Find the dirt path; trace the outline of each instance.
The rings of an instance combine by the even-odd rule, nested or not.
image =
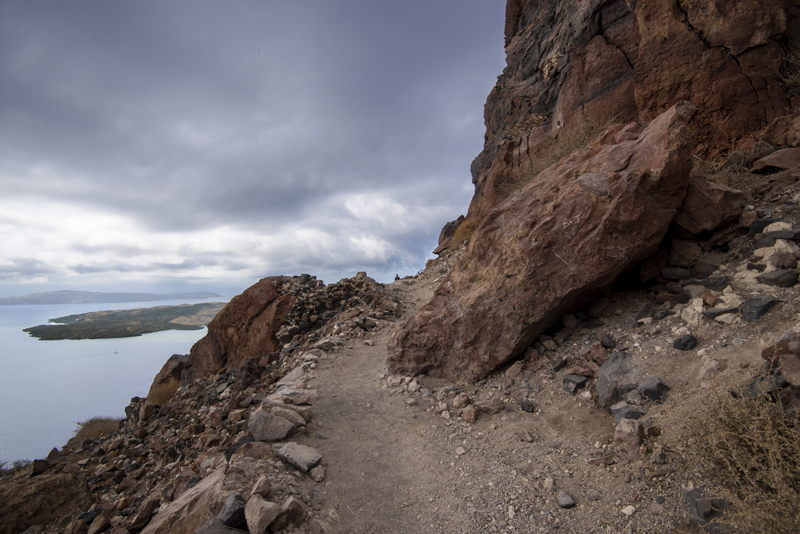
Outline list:
[[[426,284],[412,282],[410,286],[397,282],[396,286],[403,298],[404,307],[403,318],[371,337],[374,346],[367,346],[362,339],[353,339],[340,351],[321,361],[309,386],[317,389],[318,394],[313,425],[308,428],[308,443],[323,451],[328,467],[322,496],[339,516],[338,528],[343,532],[361,533],[380,532],[469,532],[469,519],[459,508],[459,503],[446,488],[458,482],[442,472],[440,463],[443,450],[425,436],[432,424],[413,410],[395,390],[385,388],[379,377],[385,368],[387,343],[395,326],[430,299],[433,290]]]
[[[647,461],[606,465],[594,462],[612,447],[615,419],[588,399],[566,393],[553,373],[527,371],[515,379],[504,378],[502,372],[477,385],[450,384],[426,377],[418,380],[423,390],[411,393],[387,381],[385,375],[386,347],[394,329],[430,299],[436,280],[422,276],[407,285],[400,281],[390,286],[401,298],[404,310],[394,323],[361,339],[347,340],[342,348],[321,358],[307,386],[318,391],[312,422],[298,441],[321,451],[327,470],[325,481],[310,487],[319,506],[318,516],[333,527],[323,531],[359,534],[386,533],[540,533],[699,532],[689,520],[681,486],[693,477],[683,469],[682,454],[669,452],[668,469],[661,474]],[[463,390],[474,403],[501,399],[505,408],[494,414],[480,412],[474,425],[463,422],[455,409],[441,408]],[[577,504],[568,510],[559,506],[556,498],[563,489]],[[534,400],[535,410],[530,414],[519,407],[524,397]],[[631,517],[620,510],[630,506],[636,510]]]

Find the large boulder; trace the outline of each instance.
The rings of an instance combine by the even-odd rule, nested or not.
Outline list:
[[[623,136],[623,142],[597,145],[576,153],[543,171],[540,175],[485,216],[465,252],[427,304],[397,330],[390,341],[388,362],[391,372],[407,374],[427,373],[433,376],[459,380],[477,380],[520,353],[565,313],[585,302],[621,274],[656,251],[685,196],[691,163],[686,125],[695,109],[686,102],[677,104],[653,121],[642,133]]]
[[[737,219],[741,213],[744,194],[740,191],[720,183],[710,182],[698,177],[692,177],[689,181],[689,185],[686,197],[676,217],[675,222],[689,232],[695,234],[716,229]]]
[[[794,9],[782,0],[742,0],[734,2],[639,0],[599,0],[565,1],[507,0],[505,34],[507,65],[488,97],[484,112],[486,131],[484,148],[471,165],[475,193],[466,217],[479,220],[542,168],[540,164],[613,121],[648,123],[682,99],[699,108],[692,127],[694,151],[712,158],[731,149],[754,141],[759,132],[772,123],[768,139],[775,144],[798,144],[797,126],[800,120],[781,120],[794,106],[780,73],[785,69],[783,47],[797,33]]]
[[[189,489],[174,501],[164,505],[142,532],[142,534],[192,534],[208,521],[220,514],[231,492],[246,493],[265,470],[266,462],[241,457],[233,460],[230,465],[224,465]]]
[[[275,277],[269,277],[261,280],[230,301],[208,325],[208,333],[193,346],[190,352],[188,365],[184,377],[184,382],[205,377],[221,369],[232,367],[245,360],[252,358],[260,358],[268,353],[280,351],[280,347],[275,337],[287,315],[291,310],[296,299],[290,294],[281,294],[274,282]]]

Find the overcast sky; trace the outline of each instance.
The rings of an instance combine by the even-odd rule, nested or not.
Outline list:
[[[503,0],[377,0],[83,1],[0,0],[0,297],[61,289],[113,291],[205,290],[238,293],[264,275],[310,273],[330,283],[363,269],[380,282],[422,270],[443,224],[466,211],[473,189],[468,166],[483,144],[483,103],[503,68]]]

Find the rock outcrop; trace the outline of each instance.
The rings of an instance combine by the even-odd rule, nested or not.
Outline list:
[[[691,163],[687,123],[695,111],[689,103],[681,103],[669,109],[640,133],[635,123],[609,133],[599,145],[577,153],[551,167],[486,215],[463,256],[435,293],[433,299],[395,333],[389,345],[390,371],[403,374],[427,373],[451,379],[476,380],[516,356],[565,313],[581,304],[624,272],[656,251],[685,196]]]
[[[797,46],[797,8],[782,0],[749,0],[711,3],[694,0],[667,2],[660,0],[610,0],[556,1],[508,0],[505,31],[507,65],[489,96],[485,108],[486,135],[484,148],[471,167],[475,191],[466,220],[480,219],[518,187],[547,166],[553,157],[588,135],[601,132],[608,123],[638,120],[647,124],[678,101],[687,100],[698,108],[693,127],[693,152],[712,157],[734,146],[753,145],[756,133],[788,113],[800,98],[789,99],[781,73],[786,70],[785,42]],[[797,142],[797,121],[783,121],[772,128],[773,136]]]
[[[208,333],[191,348],[184,381],[189,382],[197,378],[203,378],[221,369],[231,367],[244,360],[261,356],[280,350],[275,335],[292,307],[295,299],[289,294],[282,294],[275,284],[277,276],[261,280],[230,301],[208,325]]]

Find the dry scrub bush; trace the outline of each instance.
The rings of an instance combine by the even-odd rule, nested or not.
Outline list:
[[[782,75],[782,79],[787,90],[791,90],[800,87],[800,50],[789,48],[783,55],[784,62]]]
[[[747,192],[763,182],[763,176],[749,172],[755,161],[774,152],[775,147],[766,141],[760,140],[753,147],[746,149],[738,149],[730,150],[726,154],[712,158],[705,158],[699,155],[694,155],[694,163],[691,175],[705,179],[711,182],[717,182]]]
[[[79,423],[75,435],[68,441],[67,445],[71,447],[78,445],[85,439],[96,439],[100,437],[106,436],[119,429],[120,419],[116,418],[96,417]]]
[[[147,396],[147,400],[157,405],[161,406],[167,403],[175,394],[178,390],[181,384],[180,380],[170,376],[166,380],[157,384],[153,384],[150,389]]]
[[[749,397],[746,388],[721,387],[709,393],[704,412],[694,418],[693,425],[696,430],[697,458],[705,475],[711,480],[714,495],[731,503],[720,522],[732,533],[786,534],[800,532],[800,421],[797,414],[785,409],[780,402],[774,402],[765,395],[755,399]]]
[[[451,249],[454,249],[460,246],[471,238],[481,221],[481,219],[477,217],[468,217],[458,226],[453,235],[451,243]]]

